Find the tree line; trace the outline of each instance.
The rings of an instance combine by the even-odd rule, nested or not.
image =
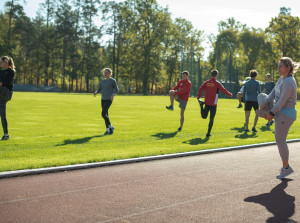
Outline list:
[[[190,21],[183,18],[172,19],[168,8],[161,7],[155,0],[126,0],[122,2],[91,0],[46,0],[41,5],[36,17],[31,19],[24,13],[22,0],[10,0],[5,2],[5,8],[0,13],[0,55],[8,55],[14,58],[16,66],[16,74],[15,83],[42,86],[55,86],[70,92],[92,92],[97,89],[99,81],[103,78],[102,69],[109,66],[113,71],[113,77],[118,81],[121,93],[154,94],[165,94],[180,77],[180,73],[184,70],[190,71],[193,87],[192,92],[196,95],[196,90],[205,79],[209,78],[210,70],[218,69],[223,83],[239,86],[239,81],[244,79],[251,69],[257,69],[262,78],[267,73],[271,73],[274,79],[278,78],[277,65],[279,58],[286,55],[297,61],[300,61],[300,19],[296,16],[292,16],[288,8],[281,8],[279,14],[271,19],[268,27],[264,29],[256,29],[240,23],[233,18],[218,23],[218,35],[207,35],[202,31],[195,28]],[[204,50],[203,45],[204,41],[209,41],[213,49],[207,60],[203,59]],[[102,16],[101,21],[95,21],[100,15]]]

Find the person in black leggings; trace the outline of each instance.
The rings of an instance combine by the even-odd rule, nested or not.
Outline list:
[[[4,134],[1,140],[6,140],[10,139],[10,137],[8,131],[8,126],[6,116],[6,103],[10,100],[11,100],[13,92],[13,88],[14,68],[13,58],[7,56],[3,56],[0,60],[2,69],[0,72],[0,113],[3,130]]]
[[[94,97],[95,97],[97,93],[102,93],[102,98],[101,102],[102,108],[102,116],[105,122],[106,127],[106,131],[103,135],[109,135],[113,134],[114,130],[114,128],[111,124],[108,114],[108,111],[113,101],[114,97],[115,94],[118,93],[118,87],[117,83],[115,79],[111,78],[112,73],[111,69],[107,68],[104,71],[104,73],[105,79],[100,82],[100,84],[99,89],[95,92],[94,93]]]

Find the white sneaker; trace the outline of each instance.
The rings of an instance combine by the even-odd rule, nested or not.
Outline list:
[[[289,175],[294,172],[292,168],[291,167],[290,165],[288,168],[289,169],[285,169],[284,167],[281,168],[280,173],[280,174],[276,176],[278,178],[276,179],[281,179],[285,178]]]

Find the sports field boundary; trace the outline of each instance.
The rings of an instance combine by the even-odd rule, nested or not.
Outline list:
[[[143,157],[126,159],[109,161],[80,164],[55,167],[44,168],[32,169],[28,169],[12,171],[0,172],[0,179],[15,177],[19,177],[31,175],[43,174],[60,172],[67,171],[84,169],[100,167],[104,167],[116,165],[120,165],[141,162],[159,160],[175,158],[207,154],[219,152],[223,152],[253,148],[257,148],[265,146],[277,145],[275,141],[271,142],[237,146],[220,148],[194,151],[171,154]],[[296,139],[287,140],[287,143],[291,143],[300,142],[300,138]]]

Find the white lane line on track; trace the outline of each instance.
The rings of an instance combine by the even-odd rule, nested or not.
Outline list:
[[[235,189],[220,193],[213,194],[202,197],[195,199],[188,200],[176,203],[169,205],[163,206],[153,209],[145,211],[132,213],[132,214],[114,218],[111,219],[98,222],[99,223],[105,223],[109,222],[118,221],[122,220],[123,221],[126,219],[149,213],[154,212],[160,211],[161,210],[175,207],[195,202],[202,200],[211,198],[227,194],[241,190],[249,188],[268,183],[268,184],[279,180],[269,180],[271,181],[267,181],[244,187],[237,188]],[[296,176],[298,176],[298,174],[293,175]]]
[[[206,170],[197,168],[196,170],[193,170],[185,172],[177,172],[177,173],[160,176],[153,177],[151,178],[147,178],[129,181],[116,183],[114,184],[105,185],[94,187],[85,188],[76,190],[62,192],[47,194],[25,198],[19,199],[11,200],[0,202],[0,206],[1,205],[12,203],[21,202],[36,199],[62,195],[76,193],[91,190],[96,190],[96,189],[109,187],[120,186],[120,185],[133,183],[134,184],[138,182],[146,181],[150,181],[168,177],[172,177],[174,176],[192,174],[197,173],[206,172]],[[230,164],[233,166],[239,166],[245,162],[240,162],[238,163]],[[217,170],[225,167],[222,165],[218,166],[215,166],[214,170]],[[268,158],[263,158],[259,161],[268,160],[272,157],[266,157]]]

